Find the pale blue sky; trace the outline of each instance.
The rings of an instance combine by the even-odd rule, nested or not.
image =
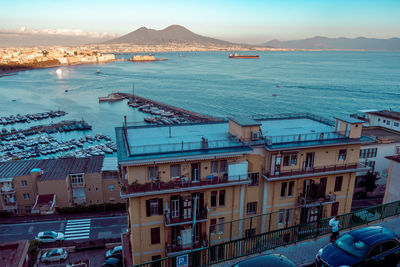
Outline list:
[[[24,27],[31,29],[79,29],[92,32],[108,32],[122,35],[143,26],[156,29],[161,29],[173,24],[179,24],[199,34],[235,41],[247,41],[253,43],[267,41],[273,39],[296,39],[316,36],[341,37],[356,37],[360,36],[381,38],[400,37],[400,0],[302,0],[281,0],[213,1],[209,0],[195,1],[188,0],[184,1],[167,0],[163,1],[106,0],[35,0],[25,1],[14,0],[12,1],[2,1],[0,11],[0,28],[4,30],[14,30]]]

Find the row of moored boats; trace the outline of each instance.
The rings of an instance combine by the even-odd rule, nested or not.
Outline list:
[[[35,113],[31,114],[21,115],[20,114],[7,116],[0,117],[0,124],[5,125],[17,123],[29,123],[32,121],[36,121],[45,119],[50,118],[60,117],[67,114],[66,112],[62,111],[48,111],[50,112]]]

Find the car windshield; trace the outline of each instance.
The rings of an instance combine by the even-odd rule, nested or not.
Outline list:
[[[51,236],[55,238],[56,236],[57,238],[57,234],[55,232],[49,231],[48,232],[44,232],[44,234],[42,235],[47,236]]]
[[[368,252],[370,250],[370,246],[360,240],[358,240],[351,235],[350,234],[346,234],[339,238],[336,242],[336,246],[346,252],[354,256],[359,258],[363,258]]]
[[[58,249],[55,249],[51,250],[48,254],[48,256],[51,256],[59,254],[58,253]]]

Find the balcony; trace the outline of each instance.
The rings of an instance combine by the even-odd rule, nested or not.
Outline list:
[[[272,181],[288,179],[299,178],[310,177],[315,176],[335,174],[350,172],[355,172],[368,170],[371,168],[359,163],[357,164],[332,165],[326,166],[321,166],[310,168],[306,168],[287,171],[281,171],[277,173],[275,171],[272,175],[270,171],[264,174],[264,178],[268,181]]]
[[[4,186],[4,184],[2,188],[1,186],[0,193],[4,194],[15,193],[15,188],[12,186]]]
[[[204,236],[194,243],[191,243],[183,245],[166,244],[166,248],[167,256],[172,256],[176,254],[180,254],[186,251],[190,251],[193,249],[198,249],[202,247],[206,247],[208,243],[206,236],[204,234]]]
[[[184,218],[182,215],[174,218],[172,216],[171,218],[171,213],[166,213],[165,216],[165,226],[174,226],[186,224],[192,224],[193,222],[193,217],[191,216],[188,218]],[[203,222],[207,221],[207,209],[204,207],[202,207],[196,217],[196,222]]]
[[[336,195],[333,193],[331,193],[323,196],[309,197],[304,197],[301,193],[299,196],[297,200],[297,205],[300,207],[312,207],[327,204],[334,203],[336,200]]]
[[[191,181],[187,179],[181,179],[181,181],[168,181],[170,182],[159,181],[159,180],[142,184],[138,183],[122,186],[121,189],[122,190],[121,195],[123,198],[132,197],[137,197],[144,196],[161,194],[182,192],[187,191],[192,191],[210,188],[214,188],[247,184],[251,183],[251,180],[246,175],[240,176],[236,176],[234,177],[230,176],[222,178],[204,179],[197,181]]]

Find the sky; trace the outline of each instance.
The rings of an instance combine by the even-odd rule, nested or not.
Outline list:
[[[133,0],[78,0],[16,0],[10,1],[2,0],[0,11],[0,31],[44,31],[56,33],[65,32],[123,35],[143,26],[159,30],[174,24],[181,25],[196,33],[207,36],[236,42],[261,43],[274,39],[285,40],[309,38],[316,36],[339,37],[366,37],[383,38],[400,37],[400,0],[273,0],[242,0],[238,1],[216,0],[186,1],[164,0],[143,0],[139,1]]]

